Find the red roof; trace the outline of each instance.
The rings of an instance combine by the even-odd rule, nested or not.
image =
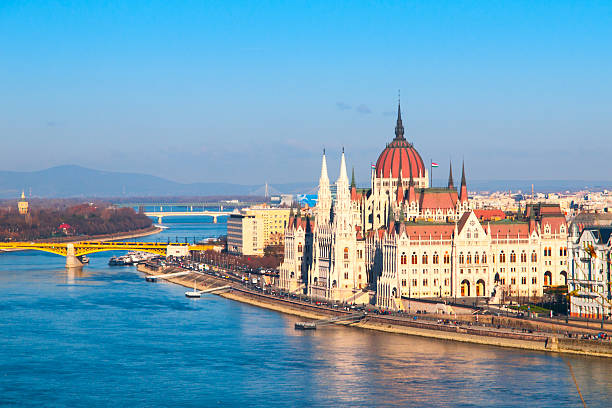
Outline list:
[[[491,229],[490,234],[491,238],[508,238],[528,238],[530,232],[528,223],[524,223],[500,224],[491,224],[490,227]]]
[[[386,178],[398,178],[400,174],[400,165],[402,170],[402,178],[409,179],[411,174],[413,178],[424,177],[425,173],[425,167],[422,158],[412,145],[402,138],[400,139],[396,138],[383,150],[378,159],[376,165],[376,176]]]
[[[454,232],[454,224],[442,224],[420,225],[409,225],[404,224],[400,229],[400,233],[405,231],[407,236],[412,239],[450,239]]]
[[[475,209],[473,211],[477,218],[482,221],[483,220],[492,220],[497,219],[502,220],[506,218],[505,214],[502,210],[498,209]]]
[[[425,189],[419,196],[419,206],[422,211],[428,209],[432,210],[443,209],[443,210],[454,209],[457,201],[457,194],[456,190],[452,189],[445,191],[443,190],[441,191]]]

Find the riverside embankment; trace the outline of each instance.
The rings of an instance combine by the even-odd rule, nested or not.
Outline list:
[[[338,323],[345,325],[386,332],[471,343],[548,352],[568,353],[604,357],[612,357],[612,343],[608,341],[580,339],[576,337],[586,334],[595,334],[596,330],[587,330],[580,328],[507,317],[489,316],[481,316],[478,323],[462,322],[448,315],[405,316],[369,314],[358,323]],[[218,294],[225,298],[284,313],[311,319],[320,319],[349,314],[350,312],[266,294],[251,290],[236,282],[208,274],[193,272],[187,275],[167,279],[168,281],[189,288],[197,287],[198,291],[231,284],[233,290]],[[138,270],[149,275],[158,275],[182,270],[176,267],[154,268],[144,265],[139,265]],[[572,334],[571,338],[566,336]]]

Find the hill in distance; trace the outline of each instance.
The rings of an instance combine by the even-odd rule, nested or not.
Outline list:
[[[239,184],[210,182],[204,183],[181,183],[150,175],[134,173],[111,172],[96,170],[74,165],[63,165],[42,170],[30,172],[0,171],[0,198],[18,198],[24,188],[28,196],[31,188],[32,196],[45,198],[86,197],[169,196],[205,196],[264,195],[264,185],[243,185]],[[270,185],[270,194],[283,193],[302,193],[310,191],[315,187],[313,183],[293,183],[287,184]]]
[[[24,188],[28,197],[30,189],[33,196],[43,198],[94,197],[102,198],[114,197],[215,196],[244,196],[249,195],[264,196],[264,185],[247,185],[215,182],[181,183],[146,174],[101,171],[74,165],[64,165],[33,172],[0,171],[0,198],[7,199],[18,198]],[[562,180],[468,180],[468,191],[497,191],[506,190],[530,192],[532,182],[537,192],[553,192],[574,191],[586,189],[595,190],[612,189],[612,181]],[[269,194],[277,194],[316,193],[317,181],[269,185]],[[433,186],[446,186],[446,180],[436,179]],[[364,182],[359,185],[365,187]]]

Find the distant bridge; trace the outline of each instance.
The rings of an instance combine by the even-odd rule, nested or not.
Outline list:
[[[263,203],[265,201],[241,201],[225,200],[227,201],[203,202],[142,202],[120,203],[113,203],[112,206],[119,208],[125,207],[138,208],[142,207],[145,208],[150,207],[168,209],[179,207],[184,208],[188,208],[191,210],[199,208],[203,210],[209,208],[220,208],[222,212],[224,207],[229,208],[238,208],[247,207]]]
[[[158,223],[162,223],[163,217],[174,216],[208,216],[213,218],[213,222],[217,224],[217,217],[228,216],[232,213],[225,211],[210,211],[206,210],[200,211],[195,210],[191,211],[161,211],[144,211],[143,214],[153,218],[157,218]]]
[[[167,256],[169,251],[188,247],[188,251],[202,251],[214,249],[214,245],[210,244],[198,244],[176,243],[171,244],[143,242],[96,242],[84,241],[75,243],[13,242],[0,242],[0,250],[5,249],[13,249],[36,250],[52,253],[66,257],[66,266],[69,267],[82,265],[77,257],[92,253],[117,250],[132,250],[152,253],[164,256]]]

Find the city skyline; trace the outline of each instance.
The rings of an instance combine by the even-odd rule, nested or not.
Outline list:
[[[472,5],[451,2],[442,7],[413,3],[391,3],[386,7],[319,3],[255,6],[236,3],[122,5],[114,3],[73,7],[34,2],[6,4],[0,9],[3,89],[13,97],[2,102],[0,129],[5,138],[1,155],[2,170],[31,171],[69,163],[102,170],[151,174],[181,182],[283,183],[310,180],[317,169],[323,147],[327,149],[331,168],[338,168],[340,148],[345,147],[348,163],[372,163],[393,137],[397,90],[401,89],[406,138],[421,152],[425,161],[432,159],[442,165],[436,174],[446,174],[451,158],[457,169],[464,158],[469,179],[600,180],[612,170],[607,143],[612,125],[610,100],[612,54],[605,41],[611,34],[609,4],[591,5],[587,8],[576,2]],[[358,180],[369,180],[369,169],[365,165],[354,168]]]

